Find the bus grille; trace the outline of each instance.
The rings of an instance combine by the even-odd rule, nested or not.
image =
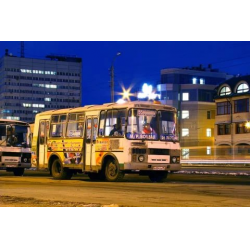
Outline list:
[[[156,149],[150,148],[150,153],[148,154],[153,155],[169,155],[169,149]]]
[[[146,154],[146,149],[144,148],[132,148],[132,154]]]

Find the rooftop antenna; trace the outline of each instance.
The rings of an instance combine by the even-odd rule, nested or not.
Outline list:
[[[22,58],[24,58],[24,42],[21,42],[21,53],[20,53]]]

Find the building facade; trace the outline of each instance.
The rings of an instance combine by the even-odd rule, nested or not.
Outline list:
[[[81,58],[74,57],[50,55],[45,58],[47,59],[38,59],[18,57],[12,55],[6,50],[4,56],[0,60],[0,118],[18,120],[29,122],[33,122],[37,113],[48,110],[75,107],[81,106],[81,86],[82,64]]]
[[[173,68],[161,70],[161,84],[157,86],[158,90],[161,94],[161,101],[162,103],[176,107],[178,111],[179,129],[179,133],[182,150],[182,160],[191,160],[212,159],[214,155],[214,133],[215,111],[215,104],[214,99],[216,86],[220,83],[232,77],[232,76],[214,69],[209,64],[208,68],[204,68],[201,64],[199,67],[185,68]]]
[[[250,89],[250,75],[246,75],[248,76],[236,77],[222,83],[216,88],[217,94],[215,98],[216,105],[215,128],[215,137],[216,155],[218,159],[229,161],[233,160],[237,162],[247,160],[249,163],[250,157],[250,113],[249,109]]]

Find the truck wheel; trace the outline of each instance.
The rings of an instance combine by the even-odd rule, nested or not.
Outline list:
[[[14,176],[23,176],[24,172],[24,168],[15,168],[17,169],[13,169],[13,172]]]
[[[105,179],[110,182],[114,182],[121,181],[123,179],[124,175],[124,173],[120,171],[120,169],[118,163],[116,163],[114,159],[109,159],[106,164],[105,167]]]
[[[70,170],[62,167],[61,161],[58,159],[57,159],[53,161],[51,169],[52,176],[54,179],[61,180],[67,180],[71,179],[71,178],[73,174],[74,173]]]

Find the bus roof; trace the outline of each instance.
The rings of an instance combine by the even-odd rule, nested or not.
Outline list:
[[[20,125],[25,125],[29,126],[29,123],[27,123],[22,121],[7,119],[0,119],[0,124],[5,124]]]
[[[127,102],[122,104],[114,103],[106,103],[102,105],[89,105],[81,107],[64,109],[52,110],[47,111],[39,113],[35,116],[43,116],[48,115],[59,114],[76,112],[82,112],[100,110],[128,108],[139,108],[158,109],[163,109],[172,111],[176,111],[176,108],[173,107],[168,105],[151,103],[152,102],[134,101],[132,102]]]

